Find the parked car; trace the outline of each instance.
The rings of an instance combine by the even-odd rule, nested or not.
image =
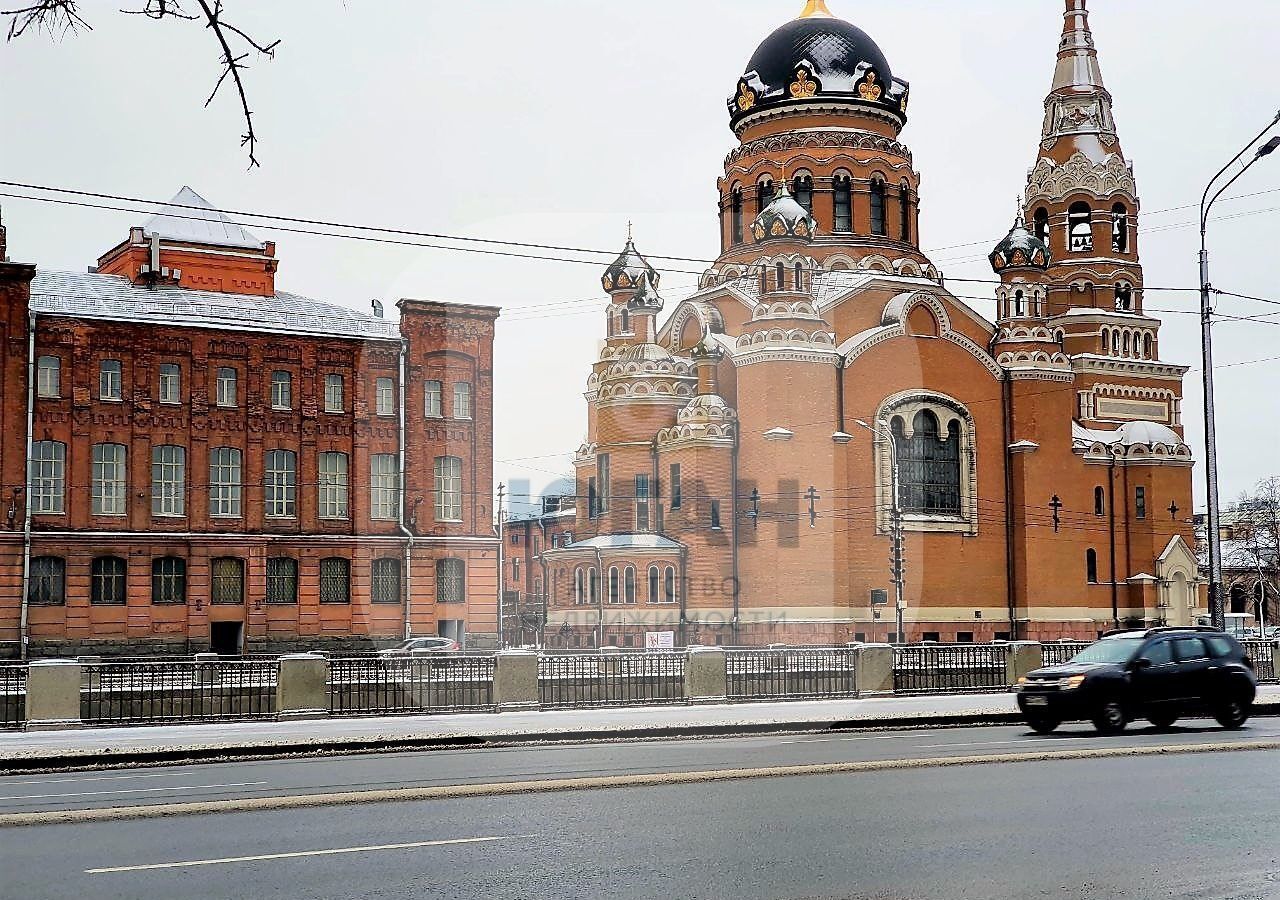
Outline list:
[[[408,655],[416,651],[443,652],[455,652],[461,649],[457,641],[446,637],[428,636],[408,639],[395,647],[382,650],[378,654],[383,657]]]
[[[1101,734],[1120,733],[1134,718],[1145,718],[1158,728],[1166,728],[1192,712],[1210,714],[1225,728],[1238,729],[1247,721],[1257,688],[1252,661],[1239,641],[1219,630],[1197,626],[1181,628],[1166,627],[1112,634],[1088,646],[1065,663],[1038,669],[1021,678],[1016,688],[1018,706],[1031,729],[1045,735],[1067,720],[1089,719]]]

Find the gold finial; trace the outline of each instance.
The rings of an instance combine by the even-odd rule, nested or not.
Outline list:
[[[827,7],[825,0],[807,0],[804,10],[801,14],[800,18],[822,17],[831,18],[835,18]]]

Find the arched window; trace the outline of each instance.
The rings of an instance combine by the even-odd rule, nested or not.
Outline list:
[[[800,174],[795,177],[793,194],[796,201],[811,215],[813,214],[813,177],[808,174]]]
[[[95,558],[91,565],[91,603],[95,605],[124,605],[126,601],[126,581],[127,563],[123,558],[108,556]]]
[[[620,331],[625,334],[631,332],[631,327],[630,316],[628,310],[622,309],[619,314]]]
[[[767,266],[760,269],[760,293],[768,293],[769,289],[768,282],[768,269]]]
[[[776,195],[776,188],[771,178],[766,176],[765,178],[761,179],[757,186],[757,208],[761,212],[772,202]]]
[[[1127,211],[1124,205],[1116,203],[1112,211],[1112,250],[1117,253],[1127,253],[1129,248],[1129,241]]]
[[[620,592],[619,569],[616,567],[610,567],[608,575],[608,601],[611,605],[619,603]]]
[[[1086,551],[1086,570],[1087,582],[1090,584],[1098,584],[1097,551],[1091,548]]]
[[[744,240],[744,222],[743,195],[741,186],[735,184],[731,197],[732,243],[741,244]]]
[[[1107,354],[1110,344],[1110,330],[1104,326],[1101,330],[1101,338],[1102,352]]]
[[[659,603],[659,585],[660,575],[658,565],[651,565],[648,570],[648,582],[647,603]]]
[[[805,290],[804,275],[804,267],[802,263],[797,262],[794,267],[794,290],[799,291]]]
[[[1144,335],[1143,342],[1143,359],[1153,359],[1153,341],[1152,337],[1149,333]]]
[[[161,557],[153,559],[152,570],[152,604],[182,604],[186,602],[186,561],[179,557]]]
[[[437,603],[461,603],[466,601],[466,565],[464,560],[456,558],[444,558],[436,561],[436,585]]]
[[[1120,351],[1120,334],[1119,330],[1113,330],[1111,333],[1111,349],[1112,355],[1119,355]]]
[[[599,602],[599,573],[595,567],[589,567],[588,571],[589,603],[596,604]]]
[[[350,590],[350,563],[346,558],[338,557],[331,557],[320,560],[320,603],[325,604],[347,604],[351,603]]]
[[[775,290],[782,291],[785,289],[785,267],[784,263],[780,262],[775,265]]]
[[[851,233],[853,229],[852,206],[852,180],[850,174],[837,172],[833,179],[834,189],[834,212],[833,231],[839,233]]]
[[[28,602],[34,605],[65,605],[65,561],[62,557],[45,556],[31,558],[28,590]],[[653,595],[656,596],[656,580]]]
[[[585,601],[586,579],[585,570],[580,567],[575,570],[574,595],[574,603],[581,606]]]
[[[664,602],[669,603],[676,603],[676,588],[675,569],[669,565],[665,570],[664,577]]]
[[[1071,252],[1089,252],[1094,249],[1092,229],[1092,211],[1088,203],[1078,202],[1070,206],[1068,218],[1069,248]]]
[[[1131,355],[1131,333],[1128,331],[1124,331],[1122,339],[1122,354],[1127,357]]]
[[[1025,293],[1021,288],[1015,291],[1013,307],[1013,317],[1021,317],[1026,315],[1026,306]]]
[[[877,176],[872,179],[870,189],[871,234],[883,236],[887,234],[885,215],[886,185],[884,181]]]
[[[1097,516],[1103,516],[1106,510],[1105,489],[1101,486],[1096,486],[1094,492],[1094,514]]]
[[[899,415],[891,421],[897,455],[899,475],[899,505],[902,512],[908,514],[955,516],[961,515],[960,474],[960,423],[953,419],[948,425],[945,437],[941,434],[938,416],[928,408],[916,412],[912,424],[912,434],[908,437],[904,420]]]
[[[900,183],[899,192],[900,235],[902,242],[909,242],[911,238],[911,231],[910,188],[908,183],[905,179]]]
[[[1046,208],[1040,207],[1034,212],[1034,227],[1036,237],[1047,246],[1049,242],[1050,233],[1049,224],[1049,214]]]
[[[396,604],[400,603],[402,598],[401,579],[401,561],[395,557],[384,557],[373,560],[371,567],[371,603]]]
[[[636,600],[636,572],[634,566],[627,566],[624,575],[624,602],[627,604],[635,604]]]
[[[1117,311],[1132,311],[1132,287],[1124,283],[1120,283],[1115,286],[1115,307]]]

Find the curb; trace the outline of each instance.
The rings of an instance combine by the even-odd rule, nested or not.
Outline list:
[[[486,735],[460,735],[346,739],[329,742],[301,741],[197,747],[171,747],[117,751],[108,749],[0,758],[0,775],[142,767],[386,753],[398,753],[481,748],[714,737],[884,731],[893,730],[968,727],[1021,724],[1024,718],[1018,713],[992,713],[822,721],[806,720],[786,722],[640,727]],[[1280,716],[1280,702],[1255,705],[1254,717]]]

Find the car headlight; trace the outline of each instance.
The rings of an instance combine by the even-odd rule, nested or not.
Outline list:
[[[1018,678],[1017,685],[1020,686],[1024,686],[1028,684],[1029,680],[1026,676],[1022,676]]]
[[[1058,683],[1059,690],[1071,690],[1079,688],[1085,680],[1085,674],[1061,678]]]

